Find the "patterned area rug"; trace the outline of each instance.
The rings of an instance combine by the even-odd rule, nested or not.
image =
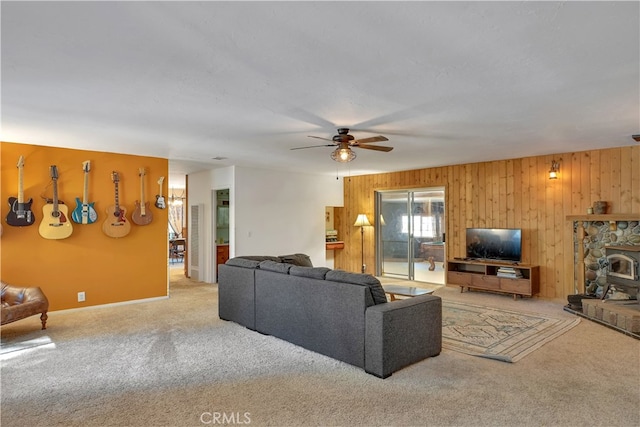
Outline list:
[[[565,320],[529,313],[524,313],[448,301],[443,301],[443,347],[452,350],[471,355],[484,357],[513,363],[550,341],[574,327],[580,322],[579,318]]]

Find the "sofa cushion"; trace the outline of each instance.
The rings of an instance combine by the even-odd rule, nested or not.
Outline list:
[[[239,257],[234,257],[236,258],[231,258],[225,262],[225,264],[235,266],[249,268],[256,268],[260,265],[260,261],[243,258]]]
[[[262,270],[277,272],[285,274],[289,274],[289,269],[294,266],[290,264],[272,261],[273,260],[267,260],[260,262],[259,267]]]
[[[324,267],[312,267],[298,266],[292,265],[288,273],[293,276],[298,276],[324,280],[326,275],[331,269]]]
[[[281,261],[286,263],[291,264],[298,266],[309,267],[314,267],[308,255],[299,253],[289,255],[282,255],[278,257]]]
[[[379,304],[386,303],[387,301],[386,295],[382,286],[377,278],[369,274],[355,273],[339,270],[331,270],[325,275],[325,280],[355,284],[359,285],[368,286],[371,292],[375,304]]]
[[[236,258],[240,258],[250,260],[261,262],[267,260],[269,260],[277,262],[282,262],[279,258],[274,256],[260,255],[253,256],[249,255],[241,255],[236,257]]]

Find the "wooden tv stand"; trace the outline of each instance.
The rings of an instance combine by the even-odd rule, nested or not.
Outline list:
[[[451,259],[447,261],[447,285],[460,285],[463,293],[464,288],[486,290],[513,294],[515,300],[518,295],[531,297],[539,292],[539,266],[535,266],[505,262],[484,260],[455,259]],[[516,278],[499,275],[499,269],[504,267],[517,269],[523,276],[519,278]]]

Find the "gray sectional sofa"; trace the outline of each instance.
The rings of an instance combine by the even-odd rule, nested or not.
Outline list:
[[[408,365],[439,354],[442,346],[442,306],[440,297],[426,295],[389,302],[379,281],[374,276],[325,268],[290,264],[277,257],[236,257],[219,266],[219,318],[232,321],[263,334],[271,335],[308,349],[364,369],[368,373],[383,378]]]

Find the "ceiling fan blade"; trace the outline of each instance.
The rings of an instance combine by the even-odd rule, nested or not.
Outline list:
[[[371,150],[387,152],[393,150],[393,147],[382,146],[370,145],[354,145],[355,147],[363,149],[367,149]]]
[[[321,145],[309,146],[292,148],[289,150],[295,150],[311,148],[324,147],[333,147],[336,145],[334,144],[325,144]]]
[[[333,142],[333,140],[331,139],[326,138],[322,137],[308,135],[308,137],[319,139],[320,139]]]
[[[351,145],[364,144],[368,143],[384,141],[388,141],[388,138],[387,138],[383,136],[380,135],[372,137],[355,140],[351,142]]]

